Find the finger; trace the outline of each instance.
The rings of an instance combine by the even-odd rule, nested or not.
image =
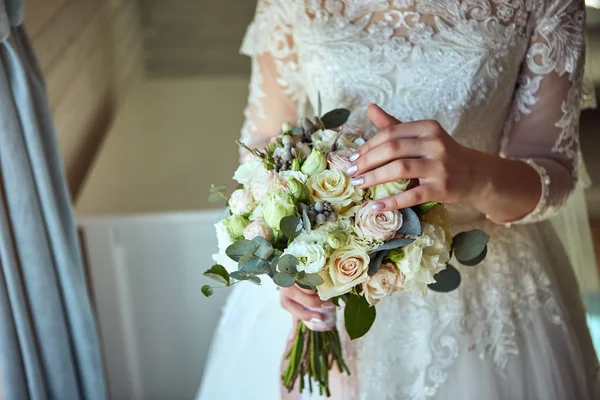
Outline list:
[[[346,172],[351,176],[359,176],[369,171],[387,164],[396,159],[403,158],[415,158],[424,157],[427,153],[427,141],[417,138],[409,138],[407,139],[398,139],[385,142],[367,152],[354,163]]]
[[[367,112],[370,119],[378,130],[381,130],[390,126],[399,124],[402,122],[397,119],[386,112],[384,110],[374,103],[370,103],[367,108]]]
[[[388,211],[401,209],[410,207],[427,202],[436,200],[435,198],[433,189],[427,183],[416,187],[405,192],[376,201],[372,206],[376,211]]]
[[[424,138],[428,137],[433,138],[438,137],[443,130],[438,122],[431,120],[425,120],[421,121],[416,121],[389,126],[381,130],[358,149],[350,160],[354,162],[355,161],[374,148],[390,140],[405,138]]]
[[[324,316],[318,312],[309,310],[298,303],[286,297],[282,297],[281,302],[282,307],[289,312],[294,316],[300,320],[305,321],[309,321],[314,318],[319,320],[323,320]]]
[[[402,179],[424,178],[429,176],[434,173],[434,169],[435,163],[431,160],[420,158],[415,159],[401,159],[397,160],[378,168],[376,168],[352,179],[351,183],[358,188],[365,189],[380,184],[396,181]]]
[[[310,289],[306,289],[301,287],[297,285],[294,286],[294,287],[304,293],[314,295],[317,293],[315,290]]]
[[[291,288],[282,289],[283,294],[297,303],[301,304],[305,307],[316,308],[320,308],[323,302],[318,295],[314,294],[309,294],[305,293],[298,288],[294,287],[289,287]]]

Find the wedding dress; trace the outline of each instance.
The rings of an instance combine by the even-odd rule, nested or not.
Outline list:
[[[374,102],[402,121],[436,119],[460,144],[524,161],[539,173],[543,191],[537,207],[527,216],[510,224],[496,224],[468,206],[451,206],[454,233],[477,227],[491,235],[487,258],[478,268],[457,265],[463,277],[459,290],[445,294],[431,292],[425,297],[404,292],[378,303],[376,323],[368,334],[357,341],[344,340],[344,351],[353,372],[334,399],[598,399],[598,362],[587,327],[580,292],[570,262],[548,219],[558,213],[572,194],[578,177],[578,124],[583,73],[585,10],[581,0],[261,0],[241,50],[252,58],[253,70],[243,138],[248,144],[258,146],[265,136],[278,131],[282,122],[314,115],[319,92],[324,110],[342,107],[352,110],[350,123],[374,132],[366,113],[367,103]],[[280,308],[277,290],[268,286],[238,285],[228,299],[199,392],[200,400],[233,399],[280,399],[279,368],[292,318]]]

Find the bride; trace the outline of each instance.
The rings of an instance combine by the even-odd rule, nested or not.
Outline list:
[[[598,399],[598,363],[586,325],[581,296],[569,261],[548,220],[564,206],[578,181],[578,124],[583,73],[585,12],[582,0],[260,0],[241,51],[251,56],[253,69],[243,140],[258,148],[287,121],[314,115],[317,96],[320,92],[325,110],[341,107],[352,109],[351,124],[367,129],[372,138],[355,153],[353,166],[347,172],[360,189],[402,178],[419,178],[419,186],[375,204],[380,209],[396,209],[434,200],[449,204],[455,233],[477,227],[492,236],[484,265],[474,269],[459,266],[463,279],[460,289],[448,294],[431,293],[424,298],[406,292],[378,304],[378,319],[366,337],[342,344],[353,375],[339,376],[333,399]],[[282,397],[279,369],[293,320],[322,319],[329,311],[316,295],[293,288],[281,291],[238,285],[228,300],[200,389],[199,399],[276,399]]]

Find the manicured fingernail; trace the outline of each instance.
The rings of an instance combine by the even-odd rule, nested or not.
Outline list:
[[[360,156],[361,155],[357,152],[353,154],[349,157],[348,161],[353,162],[357,160]]]
[[[323,320],[318,318],[311,318],[310,323],[314,324],[318,324],[322,322],[323,322]]]
[[[352,166],[346,170],[346,172],[348,175],[352,175],[357,172],[358,167],[355,165]]]
[[[381,202],[376,202],[371,205],[371,206],[373,210],[378,211],[383,210],[385,206],[385,204]]]
[[[351,180],[351,184],[355,186],[359,186],[365,183],[365,179],[361,177],[362,178],[353,179]]]

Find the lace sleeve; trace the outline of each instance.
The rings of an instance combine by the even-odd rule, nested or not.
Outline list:
[[[539,173],[542,187],[541,198],[533,211],[521,219],[511,223],[525,223],[536,222],[551,217],[563,207],[574,188],[578,178],[579,147],[578,124],[580,114],[585,46],[584,38],[585,12],[583,1],[575,0],[553,0],[546,3],[534,16],[534,26],[514,100],[512,122],[507,130],[503,150],[506,157],[525,161]]]
[[[251,57],[252,67],[248,102],[245,112],[245,122],[242,129],[241,140],[250,147],[261,147],[273,136],[278,133],[283,122],[295,122],[298,116],[298,108],[299,100],[303,95],[303,89],[299,82],[297,57],[294,46],[292,26],[290,20],[286,14],[288,7],[282,4],[283,0],[259,0],[255,16],[246,33],[240,52]]]

